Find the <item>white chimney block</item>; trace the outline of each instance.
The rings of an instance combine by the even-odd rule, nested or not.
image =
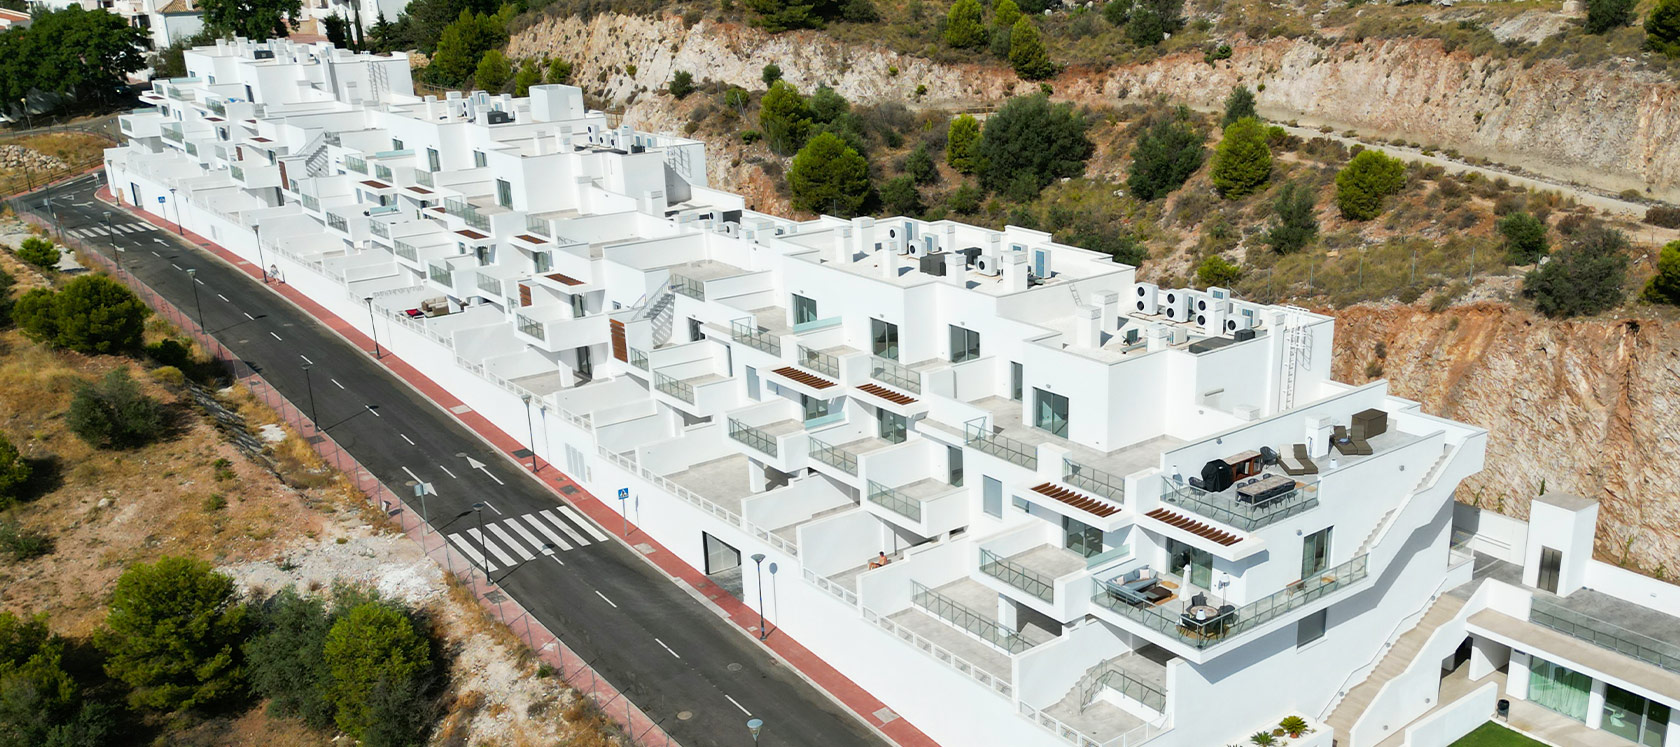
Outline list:
[[[899,261],[899,256],[896,252],[888,250],[884,250],[875,254],[877,258],[882,277],[886,279],[892,279],[898,277],[900,268]]]
[[[1006,292],[1016,292],[1028,290],[1028,267],[1024,254],[1019,252],[1007,252],[1002,256],[1004,288]]]
[[[865,253],[874,252],[875,219],[868,217],[859,217],[852,220],[853,233],[857,251]]]
[[[664,217],[666,205],[664,192],[660,190],[648,190],[643,192],[638,206],[639,212],[658,217]]]
[[[1112,333],[1118,331],[1119,315],[1119,293],[1112,291],[1106,291],[1097,295],[1101,310],[1101,324],[1104,331]]]
[[[1094,306],[1078,306],[1075,311],[1073,325],[1074,343],[1081,348],[1088,349],[1094,349],[1101,346],[1102,334],[1101,326],[1102,322],[1101,313],[1101,308]]]
[[[944,282],[959,288],[966,288],[967,282],[964,255],[953,252],[945,252],[936,256],[941,257],[944,264],[945,273],[942,278]]]
[[[829,259],[832,263],[840,265],[850,264],[853,256],[852,247],[852,230],[850,225],[838,227],[834,230]]]
[[[1159,326],[1152,326],[1147,331],[1146,335],[1148,352],[1156,352],[1164,350],[1169,347],[1168,331],[1165,327]]]

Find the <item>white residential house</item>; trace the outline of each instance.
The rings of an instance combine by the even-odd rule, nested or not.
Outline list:
[[[75,6],[88,10],[105,10],[127,18],[130,25],[145,30],[154,49],[163,49],[178,40],[196,35],[203,29],[202,14],[192,0],[31,0],[31,6],[54,10]]]
[[[110,185],[125,200],[176,221],[265,267],[386,346],[599,496],[631,492],[643,531],[735,591],[774,585],[773,622],[944,745],[1224,745],[1298,715],[1317,729],[1294,744],[1378,744],[1418,719],[1430,736],[1488,719],[1494,705],[1477,700],[1440,713],[1436,698],[1457,686],[1438,669],[1381,665],[1414,630],[1429,634],[1420,656],[1474,637],[1471,672],[1508,674],[1513,698],[1542,648],[1475,615],[1490,611],[1530,625],[1530,609],[1478,577],[1464,541],[1454,545],[1454,487],[1482,467],[1486,432],[1426,414],[1379,382],[1353,387],[1329,379],[1333,319],[1301,309],[1250,303],[1222,289],[1159,288],[1135,279],[1135,268],[1031,230],[901,218],[797,221],[745,210],[742,197],[708,187],[701,142],[613,126],[571,86],[535,86],[529,96],[414,97],[406,57],[353,54],[329,46],[235,40],[187,53],[188,78],[154,83],[150,111],[121,117],[128,144],[106,152]],[[1464,593],[1469,627],[1450,629],[1425,613]],[[769,579],[741,560],[758,552],[783,570]],[[1664,693],[1605,678],[1652,701]]]

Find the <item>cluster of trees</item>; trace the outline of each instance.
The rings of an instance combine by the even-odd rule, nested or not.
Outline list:
[[[486,82],[497,84],[492,90],[498,92],[509,76],[506,59],[499,50],[508,40],[507,24],[517,12],[513,5],[504,5],[497,11],[488,13],[463,7],[453,22],[442,28],[431,52],[431,60],[424,70],[425,77],[435,85],[458,86],[476,83],[481,70],[485,72]]]
[[[1618,306],[1623,302],[1627,268],[1630,262],[1627,237],[1619,231],[1601,226],[1593,226],[1575,231],[1558,251],[1551,253],[1547,261],[1530,271],[1524,278],[1522,294],[1534,301],[1536,309],[1547,316],[1564,317],[1595,314]]]
[[[1047,78],[1054,74],[1057,68],[1049,59],[1047,50],[1036,25],[1014,0],[999,0],[993,7],[990,25],[985,19],[985,12],[979,0],[956,0],[949,9],[945,20],[944,37],[948,46],[960,49],[986,49],[999,59],[1007,59],[1020,77],[1031,80]]]
[[[1670,57],[1680,57],[1680,0],[1658,0],[1643,23],[1646,48]],[[1587,32],[1593,34],[1606,34],[1631,24],[1635,21],[1637,0],[1587,0],[1584,27]]]
[[[87,11],[76,5],[61,10],[37,12],[31,25],[0,34],[0,107],[12,112],[21,112],[27,98],[37,112],[46,100],[61,102],[56,108],[82,105],[108,106],[119,100],[126,90],[127,76],[146,67],[146,32],[129,26],[123,17],[100,10]]]
[[[828,22],[838,20],[857,22],[869,22],[879,19],[879,12],[870,0],[746,0],[745,5],[756,14],[752,23],[768,31],[775,32],[804,28],[820,28]]]
[[[1182,0],[1112,0],[1103,7],[1103,17],[1117,27],[1123,28],[1129,41],[1139,47],[1147,47],[1160,43],[1167,35],[1175,32],[1183,27]]]
[[[108,277],[100,275],[84,275],[65,283],[60,289],[34,288],[17,300],[12,309],[12,319],[26,334],[48,345],[88,354],[105,354],[131,352],[140,349],[148,309],[129,289]]]

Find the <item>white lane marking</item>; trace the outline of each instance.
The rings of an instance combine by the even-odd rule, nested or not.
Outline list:
[[[541,555],[552,555],[556,550],[552,547],[544,548],[545,543],[531,532],[519,521],[519,516],[503,523],[513,530],[530,543],[533,548],[537,548]],[[560,543],[554,543],[557,547]]]
[[[218,293],[217,295],[222,301],[227,302],[231,302],[223,295]]]
[[[300,354],[300,358],[310,365],[314,365],[314,362],[306,356]]]
[[[545,511],[537,514],[552,523],[574,540],[580,546],[584,546],[590,544],[588,540],[572,529],[566,522],[562,521],[556,516],[549,511]]]
[[[655,637],[654,640],[663,648],[675,658],[682,659],[679,655],[659,638]]]
[[[336,379],[330,377],[329,380],[336,386],[342,390],[346,388],[343,385],[336,381]]]
[[[410,439],[404,434],[399,433],[399,436],[411,446],[417,445]]]
[[[598,590],[597,589],[594,593],[599,597],[605,601],[611,606],[617,610],[618,606]]]
[[[200,285],[204,285],[204,282],[200,279],[194,278],[194,281]]]
[[[510,547],[524,560],[528,561],[534,559],[535,555],[518,542],[505,530],[499,524],[493,524],[488,526],[488,530],[504,541],[506,545]]]
[[[496,507],[489,500],[485,500],[481,502],[487,507],[494,511],[499,515],[505,515],[501,510]]]
[[[284,341],[276,332],[271,331],[270,334],[278,341]]]
[[[517,564],[513,557],[509,555],[493,542],[488,542],[476,527],[467,530],[467,534],[476,540],[479,545],[483,547],[502,561],[504,566],[511,566]]]
[[[179,271],[184,269],[179,266],[179,265],[175,263],[171,263],[172,267]]]
[[[415,482],[420,483],[425,483],[418,476],[405,466],[401,467],[401,469],[412,478]]]
[[[440,469],[441,469],[452,478],[458,478],[455,474],[442,465],[438,465]]]
[[[151,252],[154,256],[159,257],[161,258],[161,254],[154,250],[151,250]]]
[[[455,544],[456,548],[461,551],[466,555],[475,563],[492,571],[495,570],[495,566],[487,562],[484,557],[463,538],[458,534],[451,534],[447,538]]]
[[[578,523],[581,527],[598,541],[606,541],[609,537],[601,531],[592,523],[588,521],[570,507],[563,505],[558,508],[568,517]]]
[[[376,408],[370,407],[365,408],[376,417],[382,418],[382,415],[380,415]]]
[[[552,529],[542,522],[536,520],[534,515],[528,514],[521,518],[551,540],[564,551],[573,550],[573,546],[560,536]]]
[[[732,697],[727,694],[725,694],[726,699],[734,705],[746,715],[751,716],[751,712],[749,711]]]
[[[254,321],[254,318],[250,313],[246,312],[241,312],[248,318],[246,319]]]

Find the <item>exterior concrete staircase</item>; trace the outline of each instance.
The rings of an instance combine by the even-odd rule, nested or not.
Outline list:
[[[1365,679],[1351,689],[1325,721],[1334,729],[1336,744],[1342,747],[1348,747],[1350,733],[1357,720],[1388,681],[1408,668],[1419,651],[1438,627],[1454,617],[1465,604],[1465,600],[1451,595],[1441,595],[1430,607],[1418,623],[1396,640]]]

